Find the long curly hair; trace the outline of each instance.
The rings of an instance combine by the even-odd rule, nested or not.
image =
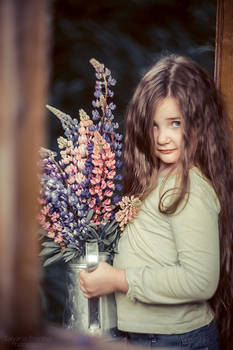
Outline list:
[[[169,207],[163,208],[160,200],[159,207],[160,211],[168,215],[175,212],[188,190],[189,184],[189,170],[192,165],[197,166],[212,185],[218,197],[221,207],[219,218],[220,250],[220,280],[216,293],[209,301],[214,311],[219,328],[221,348],[227,349],[227,344],[233,340],[233,222],[232,218],[233,196],[232,140],[229,122],[220,93],[217,90],[213,79],[197,63],[186,57],[171,55],[159,60],[142,78],[128,106],[125,131],[124,152],[124,194],[137,196],[143,198],[147,195],[152,179],[156,181],[159,167],[159,161],[155,155],[155,144],[153,126],[154,111],[158,102],[167,97],[175,98],[181,111],[184,122],[183,139],[181,157],[181,177],[179,194]]]

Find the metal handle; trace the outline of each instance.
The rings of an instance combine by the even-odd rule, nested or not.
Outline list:
[[[96,332],[96,330],[101,328],[100,322],[99,311],[99,299],[100,298],[96,297],[94,298],[88,299],[88,321],[89,319],[88,324],[89,332],[94,333]],[[93,271],[97,268],[99,261],[99,256],[98,245],[97,241],[92,241],[94,242],[86,242],[86,267],[88,272],[92,272]]]
[[[98,245],[97,241],[92,241],[94,242],[87,242],[85,243],[86,251],[86,259],[87,271],[89,272],[93,271],[97,268],[99,261],[99,256]]]

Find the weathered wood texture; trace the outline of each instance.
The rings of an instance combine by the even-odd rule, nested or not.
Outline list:
[[[217,0],[216,32],[215,64],[215,79],[217,86],[220,90],[223,96],[229,117],[229,124],[233,132],[233,0]],[[232,350],[232,344],[228,344],[227,348],[224,350]]]
[[[48,21],[47,6],[47,0],[34,1],[28,0],[0,0],[0,104],[1,108],[0,115],[1,124],[0,131],[0,158],[1,170],[0,191],[1,195],[0,218],[0,333],[1,339],[9,335],[24,337],[36,332],[40,318],[39,299],[38,228],[36,222],[38,184],[37,173],[37,159],[39,146],[44,143],[44,118],[46,97],[48,69],[47,46]]]
[[[220,89],[222,93],[230,119],[231,127],[233,124],[233,0],[218,0],[217,5],[216,36],[215,64],[215,80],[217,85]]]

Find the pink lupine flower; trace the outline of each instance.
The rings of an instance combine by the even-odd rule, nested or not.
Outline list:
[[[49,222],[45,222],[45,225],[44,223],[43,228],[47,231],[50,229],[51,225]]]
[[[95,175],[97,176],[93,178],[92,177],[90,181],[92,185],[94,185],[99,184],[101,180],[101,176],[99,175]]]
[[[70,149],[66,149],[60,152],[60,153],[62,157],[66,157],[66,156],[70,155]]]
[[[71,164],[65,168],[65,172],[70,175],[75,175],[77,172],[77,168],[72,164]]]
[[[54,223],[52,227],[53,229],[53,230],[57,231],[61,231],[62,229],[62,227],[60,223]]]
[[[95,212],[97,215],[101,214],[101,212],[99,208],[97,206]]]
[[[95,195],[96,193],[94,186],[93,188],[90,188],[89,191],[91,195]]]
[[[79,136],[78,139],[78,143],[81,144],[86,144],[87,143],[87,139],[86,135],[82,134],[84,135]]]
[[[111,214],[110,212],[106,212],[103,217],[103,218],[108,220],[109,218],[110,220]]]
[[[96,198],[94,197],[93,196],[90,202],[89,205],[92,209],[95,205],[96,203]]]
[[[85,180],[85,176],[83,174],[79,173],[77,173],[75,177],[77,183],[80,184]]]
[[[48,231],[48,237],[53,239],[55,237],[55,233],[51,231]]]
[[[96,185],[94,189],[95,189],[95,193],[99,195],[100,197],[102,194],[102,192],[100,188],[100,187],[99,183],[98,185]]]
[[[60,233],[59,232],[55,238],[54,237],[54,242],[60,244],[63,240],[63,235]]]
[[[112,207],[110,206],[106,206],[105,209],[106,212],[108,212],[112,211]]]
[[[104,192],[104,196],[111,197],[113,195],[113,191],[109,190],[107,190]]]
[[[104,149],[106,150],[110,150],[110,144],[106,142],[103,146]]]
[[[68,163],[72,162],[72,157],[71,156],[67,156],[63,158],[62,159],[62,163],[65,164],[70,164]]]
[[[115,188],[115,183],[114,185],[113,181],[107,181],[107,185],[109,189],[110,188],[114,190]]]
[[[48,206],[44,206],[41,210],[41,214],[46,216],[47,215],[49,214],[49,207]]]
[[[92,159],[101,159],[101,158],[100,154],[94,153],[92,155]]]
[[[39,215],[39,219],[38,217],[40,225],[44,226],[44,225],[46,221],[46,216],[42,215]]]
[[[114,153],[110,150],[106,152],[106,157],[110,159],[114,159],[115,158]]]
[[[113,179],[116,174],[117,173],[113,170],[112,169],[109,173],[108,171],[108,179]]]
[[[96,167],[91,171],[95,174],[102,174],[102,169]]]
[[[130,197],[124,196],[119,204],[121,209],[115,214],[115,217],[116,221],[120,222],[119,226],[121,227],[121,230],[123,230],[125,225],[134,220],[137,216],[139,212],[141,206],[141,202],[139,198],[136,198],[133,196]]]
[[[76,178],[75,176],[71,176],[67,179],[67,183],[71,185],[75,182]]]
[[[105,163],[108,168],[113,169],[115,165],[116,161],[115,163],[115,159],[107,161]]]
[[[91,161],[93,162],[92,163],[96,166],[103,167],[103,163],[102,159],[95,159]]]
[[[77,159],[81,159],[81,156],[79,151],[79,147],[75,147],[72,152],[72,153],[75,157]]]
[[[85,135],[86,134],[86,130],[85,127],[81,127],[79,128],[79,132],[81,135]]]
[[[103,206],[109,205],[111,202],[110,198],[106,198],[108,199],[105,199],[103,203],[102,202]]]
[[[80,159],[82,160],[78,160],[77,163],[78,168],[81,172],[84,168],[85,166],[85,159]]]
[[[57,220],[60,216],[58,213],[54,212],[51,217],[51,220],[54,222],[58,221]]]
[[[45,199],[41,198],[39,198],[38,201],[40,205],[42,205],[46,204],[46,203]]]
[[[78,147],[79,153],[80,155],[84,157],[85,155],[86,157],[87,153],[86,145],[82,144]]]
[[[107,185],[105,181],[104,179],[101,183],[101,189],[104,190],[107,186]]]

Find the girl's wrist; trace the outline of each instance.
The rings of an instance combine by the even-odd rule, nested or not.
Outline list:
[[[128,281],[127,283],[126,276],[126,271],[123,269],[115,269],[116,273],[113,276],[113,277],[115,281],[115,291],[120,292],[127,293],[129,288]]]

